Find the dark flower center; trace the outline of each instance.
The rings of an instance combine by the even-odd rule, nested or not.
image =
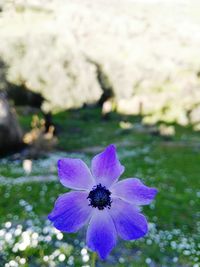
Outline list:
[[[101,184],[96,185],[98,186],[93,187],[93,188],[90,192],[87,198],[89,199],[90,203],[89,205],[100,210],[102,210],[106,207],[110,208],[111,206],[111,202],[112,202],[110,197],[111,193],[106,187],[101,185]]]

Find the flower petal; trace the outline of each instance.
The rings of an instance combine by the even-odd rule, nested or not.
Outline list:
[[[101,259],[105,259],[116,244],[116,238],[117,238],[115,226],[112,219],[107,210],[103,209],[105,210],[98,211],[100,210],[95,211],[90,221],[87,232],[87,236],[86,241],[88,246],[91,250],[96,251]]]
[[[103,152],[95,156],[92,161],[92,166],[91,168],[97,184],[101,183],[103,185],[109,187],[113,182],[117,180],[124,171],[124,168],[120,163],[117,157],[115,145],[109,145]]]
[[[109,211],[112,217],[118,234],[122,239],[126,240],[130,240],[137,239],[142,237],[147,233],[148,229],[146,218],[140,213],[130,204],[122,200],[118,199],[113,199],[112,205],[110,210]]]
[[[49,220],[53,222],[54,226],[61,231],[68,232],[70,232],[69,233],[78,231],[89,219],[91,215],[92,209],[89,205],[89,203],[87,199],[88,194],[85,192],[70,192],[62,195],[56,200],[54,208],[52,212],[48,215]]]
[[[95,185],[94,180],[91,174],[89,169],[85,163],[82,160],[78,159],[63,158],[58,161],[58,175],[60,179],[60,181],[63,185],[72,189],[76,189],[80,190],[85,189],[90,189]]]
[[[134,204],[139,205],[145,205],[151,203],[152,199],[153,200],[157,193],[157,189],[148,187],[143,184],[139,179],[135,178],[130,178],[121,181],[113,185],[113,187],[111,189],[112,193],[118,197]]]

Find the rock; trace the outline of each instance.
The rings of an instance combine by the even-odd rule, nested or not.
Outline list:
[[[16,115],[14,109],[11,108],[8,102],[4,93],[0,93],[0,154],[4,154],[9,152],[13,152],[21,147],[23,143],[22,140],[22,131],[17,121]]]

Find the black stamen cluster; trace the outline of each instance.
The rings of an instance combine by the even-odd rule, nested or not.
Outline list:
[[[100,210],[102,210],[106,207],[110,208],[111,206],[111,202],[112,202],[110,197],[111,193],[106,187],[101,185],[101,184],[96,185],[98,186],[93,187],[93,188],[90,192],[87,198],[89,199],[90,203],[89,205]]]

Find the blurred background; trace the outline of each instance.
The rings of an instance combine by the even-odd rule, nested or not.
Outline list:
[[[97,266],[164,267],[200,267],[200,261],[200,122],[200,2],[195,0],[21,0],[0,0],[0,196],[0,266],[10,267],[21,266],[76,266],[89,267],[91,255],[85,244],[85,229],[77,234],[63,234],[55,229],[47,220],[48,213],[52,210],[55,199],[68,190],[59,185],[56,168],[57,160],[62,157],[79,157],[89,164],[92,157],[110,143],[116,144],[120,160],[126,168],[122,178],[129,177],[140,177],[146,185],[158,188],[159,193],[155,201],[143,210],[149,220],[149,234],[141,240],[130,242],[120,240],[106,262],[97,261]]]

